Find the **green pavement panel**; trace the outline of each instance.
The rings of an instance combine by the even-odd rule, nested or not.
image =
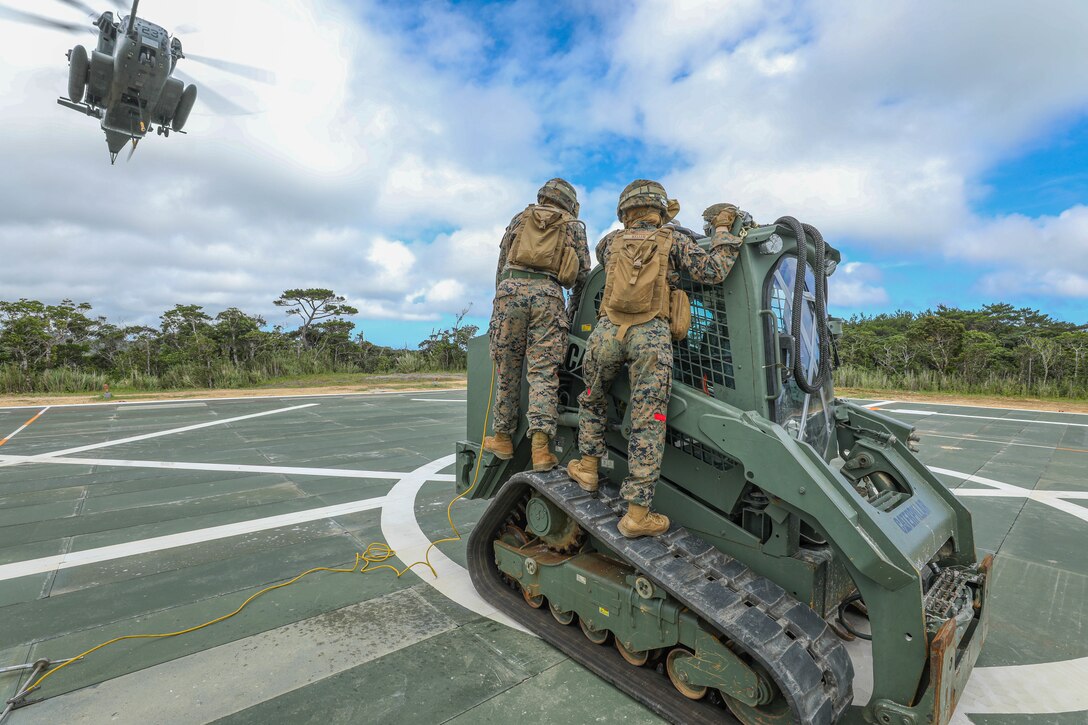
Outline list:
[[[1041,503],[1033,501],[1027,503],[1005,541],[1000,553],[1016,556],[1026,560],[1068,570],[1073,573],[1088,576],[1088,522],[1078,519],[1070,514]],[[1088,600],[1082,612],[1088,615]]]
[[[173,521],[182,523],[180,530],[204,527],[197,520],[209,515],[222,514],[214,525],[314,508],[313,500],[300,498],[298,492],[291,485],[283,485],[256,492],[245,492],[179,502],[169,506],[149,506],[4,527],[0,532],[0,546],[102,532],[110,544],[174,532],[169,525],[161,527],[155,525]],[[183,522],[191,519],[195,521],[191,526]],[[131,529],[134,533],[125,533],[122,529]]]
[[[0,512],[21,507],[66,501],[73,501],[83,499],[87,492],[87,486],[80,485],[53,488],[8,495],[0,495]],[[0,473],[0,480],[2,480],[2,473]]]
[[[177,571],[168,571],[72,592],[33,602],[0,607],[0,619],[6,623],[0,634],[0,647],[26,643],[90,628],[95,629],[106,623],[174,607],[181,603],[220,597],[249,587],[281,581],[314,566],[342,566],[353,563],[356,546],[344,536],[327,536],[312,541],[220,560]]]
[[[237,615],[206,628],[172,638],[123,641],[102,649],[48,681],[42,691],[43,696],[49,697],[79,689],[179,658],[381,596],[419,583],[383,570],[368,574],[316,572],[289,586],[269,592],[255,600]],[[225,595],[181,604],[171,608],[140,615],[46,640],[34,646],[32,657],[64,658],[77,654],[115,637],[128,634],[178,631],[229,613],[235,609],[248,597],[268,585],[263,583]],[[298,567],[291,575],[305,570]]]
[[[512,722],[552,722],[642,725],[663,725],[667,722],[619,690],[608,685],[591,672],[571,661],[564,661],[550,668],[523,683],[517,685],[446,722],[450,725],[505,725]]]
[[[149,477],[154,474],[160,483],[158,487],[118,494],[102,495],[94,489],[83,511],[89,514],[163,504],[169,504],[226,494],[247,492],[284,485],[292,485],[288,479],[278,474],[238,474],[222,473],[214,480],[188,484],[185,471],[167,472],[174,475],[165,475],[161,472],[148,470]]]
[[[4,565],[34,559],[61,554],[69,550],[69,541],[63,538],[46,541],[40,541],[0,548],[0,565]],[[0,581],[0,592],[4,588],[4,583]]]
[[[315,521],[209,541],[59,570],[50,591],[51,596],[169,571],[176,571],[252,553],[274,552],[278,549],[330,536],[346,536],[346,532],[329,519]]]
[[[1079,658],[1088,656],[1088,640],[1075,634],[1082,630],[1088,608],[1088,576],[1079,574],[1034,560],[1025,560],[1004,551],[997,556],[992,587],[991,620],[989,634],[977,666],[1023,665]]]
[[[18,524],[26,524],[63,518],[74,516],[78,511],[82,503],[82,499],[71,500],[21,506],[13,508],[0,508],[0,528]]]
[[[402,723],[440,723],[469,710],[561,661],[562,656],[536,639],[486,620],[477,621],[273,699],[217,721],[221,725],[278,722],[325,724],[379,722],[391,725]],[[602,693],[609,686],[599,683]]]
[[[195,653],[40,703],[26,713],[43,722],[98,723],[108,716],[115,721],[135,723],[160,722],[208,722],[333,675],[455,628],[456,624],[419,597],[413,587],[389,593]],[[12,725],[18,725],[22,718],[14,718]]]
[[[0,583],[0,621],[4,621],[4,612],[10,607],[39,600],[44,594],[52,577],[48,572],[20,577],[6,581]],[[0,632],[0,640],[4,633]],[[5,621],[5,628],[9,626]]]
[[[1088,710],[1076,712],[1065,713],[1031,714],[972,714],[968,716],[973,725],[1083,725],[1088,722]]]

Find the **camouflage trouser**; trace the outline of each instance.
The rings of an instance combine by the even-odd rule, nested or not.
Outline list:
[[[628,364],[631,389],[631,434],[628,445],[629,474],[619,492],[629,502],[650,506],[660,471],[665,439],[665,417],[672,381],[672,347],[668,324],[659,318],[631,327],[622,342],[616,339],[617,326],[602,317],[589,337],[583,364],[587,388],[580,397],[579,449],[583,455],[601,457],[605,452],[604,436],[607,418],[606,392],[624,364]]]
[[[530,431],[542,431],[550,437],[555,435],[557,421],[558,369],[567,346],[569,326],[561,293],[556,283],[548,280],[510,279],[501,282],[496,294],[490,326],[490,349],[496,368],[497,388],[493,408],[494,432],[512,434],[517,428],[523,360],[527,362],[528,400],[527,416]]]

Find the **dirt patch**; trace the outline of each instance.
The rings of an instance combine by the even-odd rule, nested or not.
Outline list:
[[[918,402],[939,403],[994,408],[1019,409],[1030,409],[1057,412],[1088,413],[1088,401],[1075,401],[1044,399],[1025,397],[979,396],[968,396],[938,393],[912,392],[889,390],[872,390],[848,388],[836,388],[835,392],[839,397],[860,398],[874,400],[893,400],[897,402]]]
[[[111,400],[103,400],[101,394],[85,394],[0,396],[0,407],[75,404],[109,404],[140,401],[259,397],[263,396],[280,397],[333,394],[396,392],[422,392],[466,387],[467,379],[464,374],[405,374],[361,377],[360,381],[331,384],[312,384],[288,382],[266,387],[237,389],[199,389],[129,393],[115,393]]]

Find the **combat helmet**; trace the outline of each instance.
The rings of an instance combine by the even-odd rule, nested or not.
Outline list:
[[[660,211],[662,216],[662,223],[668,222],[675,217],[679,210],[679,203],[675,200],[669,199],[662,185],[655,181],[643,179],[637,179],[626,186],[620,195],[617,210],[617,216],[622,223],[623,219],[623,212],[630,208],[647,207]]]
[[[562,178],[553,178],[545,183],[538,191],[538,203],[552,202],[577,217],[580,208],[577,199],[576,191],[572,185]]]

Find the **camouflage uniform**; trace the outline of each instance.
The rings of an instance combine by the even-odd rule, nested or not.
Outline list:
[[[496,291],[489,331],[491,355],[496,365],[496,397],[492,407],[495,433],[513,434],[517,427],[523,361],[527,361],[529,431],[541,431],[549,437],[555,436],[557,421],[558,369],[567,347],[570,322],[566,312],[562,286],[554,279],[503,278],[510,269],[507,260],[511,246],[522,223],[524,211],[513,218],[501,241],[496,280]],[[578,256],[579,269],[574,289],[583,287],[590,267],[588,247],[582,225],[569,224],[566,244],[573,247]]]
[[[664,447],[667,407],[672,383],[672,342],[667,321],[659,317],[630,327],[622,341],[616,339],[617,326],[603,312],[588,340],[583,366],[587,388],[580,396],[579,447],[582,455],[600,458],[605,454],[604,436],[607,419],[606,392],[624,364],[628,365],[631,390],[631,433],[628,445],[629,474],[621,488],[621,494],[628,502],[650,507],[660,470]],[[694,280],[708,284],[719,284],[733,267],[739,250],[739,241],[723,229],[714,235],[710,253],[704,250],[685,234],[674,230],[669,262],[668,279],[671,287],[679,283],[680,270],[687,270]],[[597,260],[606,267],[611,241],[623,231],[615,231],[603,237],[596,247]],[[654,229],[652,224],[636,221],[629,229]]]

